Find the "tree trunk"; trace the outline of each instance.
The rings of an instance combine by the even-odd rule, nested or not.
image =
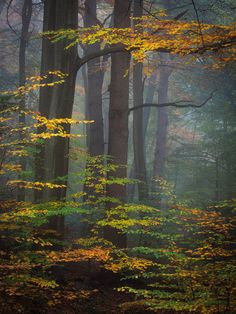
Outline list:
[[[127,171],[128,139],[128,117],[129,95],[129,75],[128,73],[130,61],[130,54],[126,52],[112,53],[111,62],[110,104],[109,111],[109,128],[108,149],[108,153],[112,158],[112,162],[118,165],[123,165],[116,172],[111,174],[114,177],[125,178],[127,175]],[[124,28],[130,26],[130,1],[115,0],[114,9],[114,27]],[[118,234],[116,230],[112,228],[105,228],[104,233],[105,238],[119,247],[126,247],[126,236]],[[117,198],[123,201],[126,201],[126,187],[123,185],[112,184],[107,186],[107,195],[110,197]],[[107,210],[113,205],[109,204]]]
[[[154,71],[148,80],[148,83],[146,97],[145,103],[153,103],[154,95],[157,88],[156,89],[157,81],[157,73],[158,72]],[[147,133],[148,124],[150,116],[151,107],[145,107],[143,111],[143,131],[144,141],[145,143],[146,131]]]
[[[168,127],[168,110],[166,106],[161,108],[157,108],[157,121],[156,136],[156,140],[154,156],[154,162],[153,171],[154,179],[160,179],[164,178],[165,174],[166,150],[166,146]],[[172,71],[165,66],[160,66],[160,74],[158,92],[158,103],[168,103],[168,83],[170,75]],[[154,182],[154,191],[159,192],[160,188],[158,182]],[[164,58],[162,55],[162,60]]]
[[[69,75],[64,84],[52,87],[43,87],[40,91],[39,112],[44,116],[48,118],[71,118],[74,99],[76,76],[77,47],[75,46],[65,51],[66,41],[61,41],[53,44],[45,38],[43,39],[42,50],[41,73],[43,75],[50,71],[58,70]],[[40,181],[43,180],[56,182],[58,177],[64,177],[63,181],[59,181],[60,183],[67,184],[69,153],[69,139],[65,138],[56,138],[47,141],[43,146],[38,160],[36,164],[36,179]],[[78,0],[56,0],[46,0],[44,3],[44,20],[43,31],[75,28],[76,30],[78,26]],[[62,200],[66,195],[66,188],[48,191],[45,193],[36,193],[36,199],[57,200]],[[63,218],[58,218],[53,219],[53,224],[56,229],[60,231],[63,227]],[[70,133],[70,127],[68,124],[65,128],[66,132]]]
[[[158,72],[154,71],[148,80],[146,95],[145,99],[145,103],[153,103],[154,95],[156,90],[157,78],[157,73]],[[152,107],[147,107],[143,108],[143,131],[144,151],[144,156],[146,156],[146,134],[148,126],[151,108]],[[132,185],[128,185],[127,190],[128,196],[130,200],[133,200],[135,191],[135,186],[133,183]],[[131,178],[135,178],[135,165],[133,160],[129,176]]]
[[[87,65],[87,85],[88,87],[87,92],[86,117],[87,120],[94,120],[94,123],[87,125],[87,141],[88,153],[92,156],[102,155],[104,152],[104,144],[103,123],[102,100],[102,89],[104,73],[103,69],[101,67],[100,58],[96,58],[89,61]],[[90,27],[97,24],[96,21],[96,12],[97,0],[86,0],[85,5],[85,12],[84,23],[85,27]],[[99,43],[88,46],[86,53],[92,53],[96,51],[99,51],[100,47]]]
[[[168,107],[163,107],[161,108],[157,108],[157,119],[156,140],[154,158],[153,174],[155,179],[163,179],[165,176],[166,151],[168,127]],[[164,66],[160,65],[160,72],[158,92],[158,103],[168,103],[168,90],[169,78],[173,70],[164,64]],[[162,2],[164,9],[170,9],[172,6],[172,0],[166,0]],[[161,54],[160,57],[161,63],[169,60],[170,56],[167,54]],[[158,181],[154,183],[154,192],[160,193],[160,185]],[[161,195],[158,195],[158,199],[161,203]]]
[[[26,81],[26,51],[27,45],[29,38],[29,29],[32,13],[32,0],[25,0],[23,4],[22,11],[22,26],[20,39],[19,56],[19,86],[24,86]],[[21,157],[20,160],[22,171],[26,171],[26,157]],[[19,192],[18,190],[18,201],[23,201],[25,198],[25,194],[24,192],[21,188]],[[26,123],[25,115],[26,114],[22,113],[19,116],[19,123],[23,125],[27,124]],[[25,95],[21,96],[20,106],[21,106],[23,110],[25,107]]]
[[[146,169],[146,165],[144,149],[145,145],[144,144],[143,119],[143,108],[141,108],[133,111],[133,138],[134,156],[135,174],[135,178],[139,180],[138,187],[138,192],[139,200],[143,200],[147,199],[148,195],[148,189]],[[134,65],[133,80],[133,99],[134,107],[143,105],[143,63],[138,63]],[[143,9],[142,8],[143,2],[139,0],[134,0],[134,17],[141,17]]]

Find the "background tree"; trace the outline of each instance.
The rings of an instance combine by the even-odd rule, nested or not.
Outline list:
[[[133,73],[133,98],[134,108],[137,106],[142,107],[133,111],[133,134],[134,156],[134,162],[135,176],[133,176],[141,182],[138,185],[138,190],[139,200],[143,200],[147,199],[148,195],[148,189],[146,167],[145,155],[144,134],[144,129],[143,122],[144,124],[143,113],[143,107],[142,109],[143,101],[143,64],[141,62],[134,64]],[[143,7],[143,1],[138,1],[134,0],[134,10],[133,15],[135,18],[142,17]]]

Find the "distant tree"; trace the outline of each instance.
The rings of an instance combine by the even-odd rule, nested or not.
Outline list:
[[[143,121],[143,107],[142,109],[143,101],[143,63],[139,62],[140,63],[134,64],[133,75],[133,99],[134,107],[139,106],[140,108],[133,111],[133,138],[134,154],[134,158],[135,178],[139,180],[138,187],[138,194],[139,200],[147,199],[148,195],[148,189],[146,167],[145,154],[144,135],[143,128],[144,130]],[[142,17],[143,11],[143,1],[134,0],[134,10],[133,15],[135,18]]]

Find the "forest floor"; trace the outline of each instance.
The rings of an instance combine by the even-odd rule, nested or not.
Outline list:
[[[66,302],[57,307],[53,307],[51,310],[48,308],[41,312],[43,314],[155,314],[153,313],[162,314],[173,314],[188,313],[186,312],[179,312],[166,310],[154,311],[148,309],[147,305],[143,304],[142,300],[137,299],[133,295],[116,291],[117,288],[128,283],[120,281],[120,276],[109,271],[103,270],[97,271],[93,269],[93,275],[91,275],[91,269],[88,274],[83,270],[89,266],[82,262],[82,263],[75,264],[65,268],[64,281],[66,277],[67,285],[73,285],[79,293],[80,297],[71,301]],[[30,312],[30,314],[39,314],[39,312]],[[142,283],[140,283],[140,288],[142,288]],[[95,267],[99,265],[95,265]]]

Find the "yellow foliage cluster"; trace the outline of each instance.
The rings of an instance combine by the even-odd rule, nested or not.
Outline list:
[[[78,262],[90,260],[95,260],[101,262],[107,262],[110,257],[111,250],[107,248],[99,247],[100,246],[89,249],[73,249],[66,251],[59,252],[57,251],[53,251],[49,252],[47,256],[50,261],[57,262]]]
[[[42,76],[32,76],[28,78],[27,77],[27,81],[25,85],[21,86],[17,89],[16,90],[8,91],[1,92],[2,95],[9,95],[18,97],[24,95],[28,94],[33,91],[37,90],[42,87],[51,87],[62,84],[64,83],[66,78],[68,75],[59,71],[49,71],[48,73]]]
[[[20,172],[21,170],[21,165],[17,164],[13,165],[15,164],[5,163],[3,163],[1,164],[0,175],[8,172]]]
[[[0,120],[1,126],[1,140],[0,147],[5,153],[5,159],[10,158],[14,161],[16,157],[25,157],[30,155],[30,151],[35,150],[35,144],[37,144],[38,150],[44,139],[48,141],[56,137],[63,138],[77,138],[83,136],[79,134],[71,134],[69,131],[68,125],[77,124],[84,124],[93,123],[93,121],[64,118],[60,118],[50,119],[41,115],[40,113],[25,109],[18,105],[14,105],[13,104],[0,111],[1,116]],[[52,86],[63,83],[68,75],[58,71],[49,71],[48,73],[42,76],[33,76],[28,78],[28,82],[25,86],[21,86],[17,89],[13,91],[9,91],[1,92],[0,96],[6,97],[14,100],[32,90],[46,86]],[[17,179],[19,180],[8,180],[7,186],[30,189],[42,190],[44,188],[52,189],[65,188],[66,186],[62,184],[56,184],[49,182],[31,182]],[[3,161],[0,166],[0,174],[7,174],[10,172],[21,172],[21,165],[12,162],[11,164]],[[19,116],[23,116],[22,115],[26,117],[27,125],[23,125],[19,121]]]
[[[123,45],[126,50],[131,52],[134,58],[138,61],[143,61],[146,54],[151,51],[166,51],[174,54],[178,54],[183,56],[194,53],[202,53],[206,51],[213,51],[227,48],[227,55],[224,56],[226,62],[235,60],[235,37],[236,35],[235,24],[227,26],[223,25],[201,24],[200,29],[198,23],[192,22],[163,19],[157,19],[151,16],[144,16],[135,21],[134,26],[130,28],[106,28],[98,25],[87,28],[81,28],[77,30],[62,30],[55,32],[50,32],[43,34],[55,42],[67,36],[71,43],[67,47],[67,49],[74,45],[79,43],[84,44],[92,44],[96,42],[101,43],[102,48],[108,45]]]
[[[105,266],[106,269],[110,270],[115,273],[120,272],[126,270],[134,271],[143,272],[148,268],[155,265],[155,263],[150,260],[142,258],[125,256],[124,257],[118,258],[119,259],[113,261],[113,259],[109,264],[108,262]]]
[[[20,180],[9,180],[7,184],[11,186],[16,186],[20,188],[33,189],[38,190],[42,190],[43,188],[56,189],[61,188],[65,188],[66,186],[67,185],[60,184],[56,184],[45,182],[38,182],[36,181],[32,182]]]

